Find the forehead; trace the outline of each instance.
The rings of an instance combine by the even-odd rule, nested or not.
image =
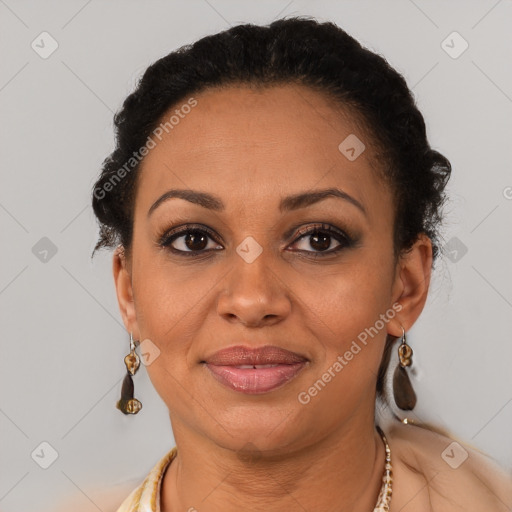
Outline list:
[[[371,163],[371,144],[357,119],[348,111],[322,94],[307,87],[289,84],[256,89],[245,86],[209,89],[194,95],[197,105],[180,113],[180,103],[172,107],[163,118],[164,123],[175,112],[174,123],[144,158],[141,164],[137,195],[137,206],[147,210],[156,198],[169,188],[185,188],[211,192],[227,197],[225,202],[239,200],[244,204],[259,204],[287,194],[314,188],[339,187],[363,201],[377,200],[382,191]],[[365,149],[356,160],[351,160],[339,150],[340,144],[354,136],[365,144]]]

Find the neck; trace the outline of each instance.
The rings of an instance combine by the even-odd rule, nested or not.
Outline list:
[[[335,510],[341,512],[373,512],[381,486],[385,460],[384,444],[372,421],[363,424],[354,423],[333,433],[315,444],[277,455],[237,453],[219,446],[210,440],[173,423],[173,429],[178,449],[177,455],[164,475],[161,491],[161,512],[167,512],[200,510],[202,512],[252,510],[262,510],[269,512],[288,510]]]

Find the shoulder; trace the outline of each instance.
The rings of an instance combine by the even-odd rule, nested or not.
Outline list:
[[[160,491],[162,479],[165,472],[168,467],[177,454],[177,447],[175,446],[159,460],[151,470],[142,483],[130,493],[128,497],[124,500],[116,512],[136,512],[140,510],[160,510]]]
[[[474,447],[437,427],[425,424],[405,424],[395,421],[383,426],[391,451],[393,474],[393,491],[391,511],[412,512],[450,512],[454,511],[475,512],[509,512],[512,508],[512,471],[505,469],[490,457]]]
[[[110,487],[107,489],[103,488],[94,490],[94,501],[96,508],[100,509],[104,512],[133,512],[155,510],[159,510],[159,505],[160,485],[165,471],[174,458],[178,449],[174,447],[157,462],[145,477],[132,479]],[[83,508],[76,501],[82,501],[82,494],[78,497],[76,494],[61,503],[55,512],[67,512],[72,509],[75,512],[84,512],[91,509],[84,507],[88,504],[86,502]]]
[[[143,483],[130,492],[128,496],[123,500],[120,506],[116,510],[116,512],[131,512],[136,511],[139,507],[142,493],[143,489]]]

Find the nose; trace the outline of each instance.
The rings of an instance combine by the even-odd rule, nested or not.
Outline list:
[[[281,321],[288,316],[291,310],[291,303],[288,288],[269,263],[269,256],[263,251],[255,260],[249,263],[236,253],[232,269],[227,275],[217,301],[217,312],[228,321],[234,323],[238,322],[248,327],[254,327],[272,325]]]

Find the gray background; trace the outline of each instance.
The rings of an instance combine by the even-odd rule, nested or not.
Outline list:
[[[112,117],[147,65],[179,46],[241,22],[267,23],[280,15],[305,14],[335,22],[367,46],[380,53],[405,76],[426,119],[431,145],[448,156],[454,167],[448,191],[452,199],[446,208],[445,255],[436,270],[426,310],[407,337],[415,353],[416,376],[413,382],[419,398],[416,416],[444,426],[512,470],[512,342],[512,288],[511,251],[512,188],[511,157],[512,74],[510,65],[512,1],[434,1],[214,1],[30,1],[0,0],[0,39],[2,66],[0,73],[1,153],[0,223],[2,244],[0,274],[1,354],[0,385],[0,510],[8,512],[54,511],[64,497],[74,495],[75,510],[109,510],[101,488],[124,490],[133,486],[174,443],[166,408],[152,387],[143,366],[134,378],[136,394],[145,406],[139,415],[126,417],[115,408],[125,370],[123,360],[129,341],[119,314],[111,271],[111,253],[106,251],[89,260],[98,232],[90,205],[90,191],[104,157],[113,149]],[[53,54],[44,60],[30,45],[46,30],[60,45]],[[469,43],[469,48],[455,59],[447,53],[441,43],[455,30]],[[59,456],[46,470],[39,465],[51,462],[52,449],[39,446],[45,440]],[[451,38],[452,53],[461,49],[461,42]]]

